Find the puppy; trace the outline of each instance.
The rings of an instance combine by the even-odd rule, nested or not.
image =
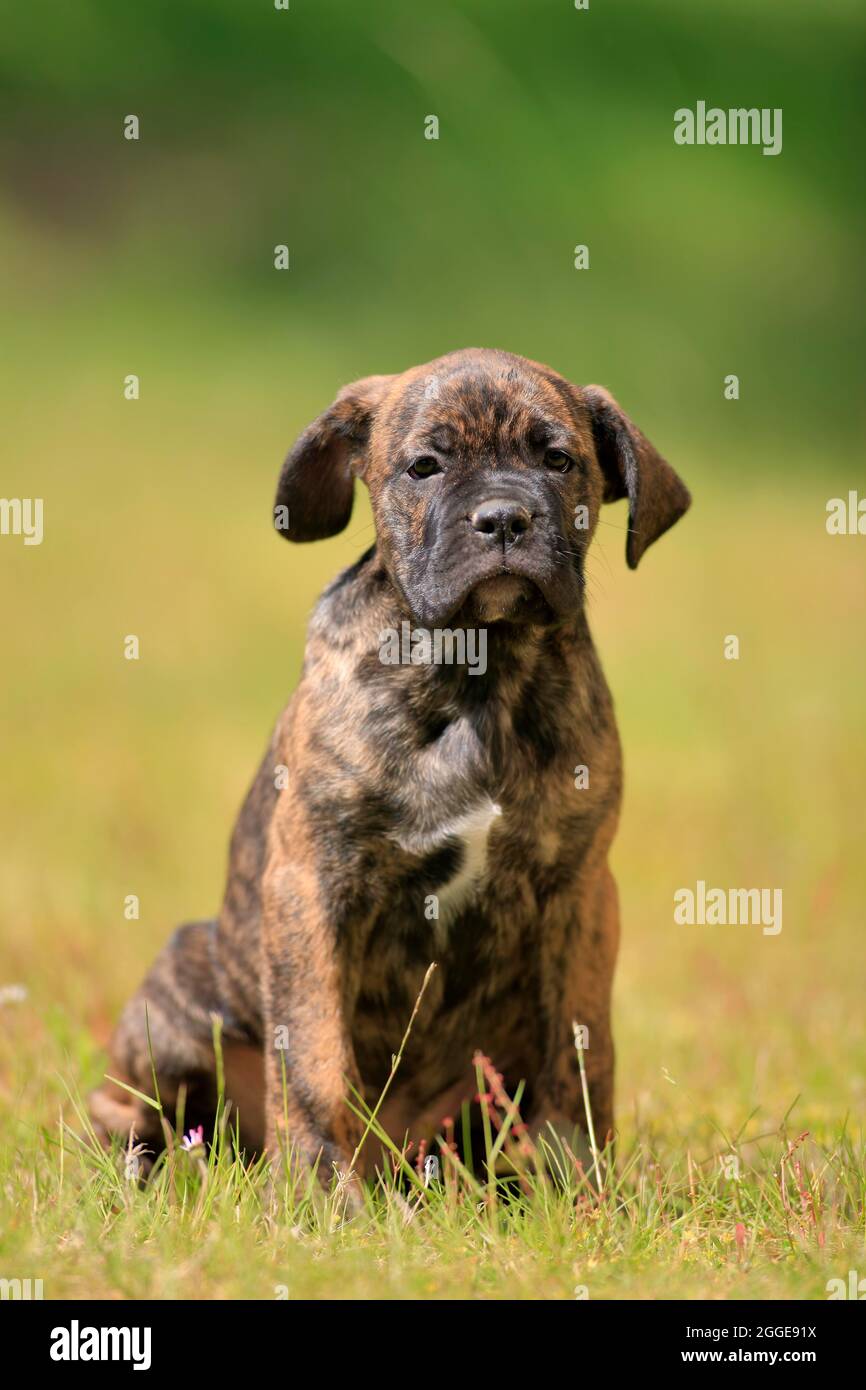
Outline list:
[[[226,1084],[246,1147],[298,1154],[325,1175],[350,1168],[362,1130],[351,1088],[373,1106],[385,1085],[429,965],[436,961],[380,1118],[396,1143],[428,1137],[476,1091],[473,1051],[490,1055],[510,1087],[525,1082],[523,1109],[534,1132],[549,1125],[573,1141],[588,1128],[571,1025],[584,1025],[589,1102],[597,1136],[612,1131],[614,1058],[609,1001],[619,933],[616,887],[606,862],[621,805],[621,757],[611,699],[590,634],[584,605],[586,556],[603,503],[629,497],[626,559],[630,567],[690,506],[688,489],[605,389],[573,385],[547,367],[504,352],[466,349],[397,375],[369,377],[347,386],[298,439],[280,474],[274,516],[279,532],[296,544],[333,536],[349,523],[356,477],[370,489],[375,544],[325,591],[312,615],[301,681],[277,725],[234,829],[221,915],[177,929],[123,1014],[111,1045],[110,1075],[151,1095],[151,1056],[169,1116],[183,1087],[187,1118],[209,1122],[216,1097],[212,1015],[220,1016]],[[110,1080],[91,1097],[97,1129],[160,1145],[158,1114]]]

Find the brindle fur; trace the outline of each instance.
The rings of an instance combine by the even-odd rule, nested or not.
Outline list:
[[[474,1092],[473,1051],[488,1053],[510,1084],[525,1080],[529,1123],[568,1132],[586,1126],[571,1020],[588,1026],[587,1075],[595,1129],[602,1138],[614,1127],[610,993],[619,933],[616,887],[606,862],[621,803],[621,756],[611,700],[582,608],[585,556],[602,502],[629,495],[629,565],[690,505],[685,486],[603,389],[574,387],[550,369],[504,353],[468,349],[399,375],[356,382],[302,435],[284,466],[276,502],[289,507],[288,539],[307,540],[334,533],[350,518],[354,475],[369,485],[377,531],[374,546],[328,588],[313,612],[301,682],[276,728],[233,832],[225,897],[219,919],[180,927],[125,1010],[112,1042],[109,1073],[150,1094],[152,1084],[145,1011],[163,1100],[170,1112],[184,1083],[191,1123],[213,1111],[212,1013],[222,1016],[228,1091],[240,1115],[243,1143],[275,1153],[289,1141],[324,1173],[349,1163],[360,1129],[346,1101],[349,1083],[374,1103],[384,1085],[430,961],[437,962],[382,1116],[394,1139],[429,1135]],[[477,675],[458,665],[382,665],[379,634],[404,622],[487,628],[487,671]],[[91,1099],[100,1131],[161,1144],[156,1112],[108,1081]],[[477,535],[468,519],[479,502],[502,496],[527,509],[531,529],[513,545]],[[468,850],[464,841],[473,816],[490,820],[479,876],[448,897]],[[437,457],[444,471],[432,479],[412,480],[405,470],[418,455]],[[549,447],[565,449],[575,465],[562,475],[545,466]],[[574,529],[574,508],[588,507],[587,529]],[[438,921],[424,912],[431,895],[441,895]],[[575,788],[577,766],[589,768],[589,787]],[[287,1029],[287,1048],[276,1048],[277,1029]]]

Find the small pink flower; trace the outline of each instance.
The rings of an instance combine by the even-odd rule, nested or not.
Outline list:
[[[203,1147],[204,1141],[203,1126],[200,1124],[197,1128],[191,1129],[188,1134],[184,1136],[181,1142],[181,1146],[186,1152],[191,1152],[198,1148]]]

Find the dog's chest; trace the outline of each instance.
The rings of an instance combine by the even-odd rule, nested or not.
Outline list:
[[[489,798],[484,798],[476,806],[442,826],[440,840],[442,847],[454,846],[454,857],[451,874],[437,889],[439,913],[447,919],[457,913],[481,888],[488,872],[490,840],[494,827],[501,816],[501,807]]]
[[[477,794],[462,808],[458,798],[437,798],[424,803],[414,824],[404,824],[392,837],[399,849],[409,856],[406,870],[410,894],[416,898],[429,920],[447,922],[480,893],[487,878],[491,862],[490,843],[502,816],[501,806],[485,794]]]

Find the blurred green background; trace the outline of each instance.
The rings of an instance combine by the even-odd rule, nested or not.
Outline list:
[[[627,768],[626,804],[615,856],[625,930],[616,998],[621,1120],[651,1111],[682,1131],[705,1112],[775,1124],[799,1092],[809,1124],[834,1123],[865,1102],[863,871],[864,538],[826,535],[825,501],[861,484],[863,8],[851,0],[630,0],[577,12],[568,0],[479,0],[414,7],[391,0],[295,0],[281,13],[267,0],[152,0],[142,6],[51,0],[3,20],[0,251],[5,303],[3,495],[45,498],[44,545],[0,537],[3,622],[0,982],[27,984],[28,1003],[5,1009],[4,1102],[39,1119],[56,1103],[58,1047],[71,1053],[84,1084],[101,1070],[94,1047],[174,922],[217,909],[230,824],[274,719],[297,679],[307,613],[323,582],[371,541],[363,498],[344,537],[296,551],[272,534],[269,510],[280,460],[296,434],[354,376],[400,369],[462,345],[499,346],[548,362],[573,380],[605,383],[694,489],[693,513],[626,575],[623,508],[611,509],[595,546],[592,622],[619,711]],[[783,887],[785,929],[674,927],[671,895],[701,877],[715,885]],[[755,147],[677,148],[672,113],[697,103],[783,108],[784,151],[773,159]],[[141,921],[124,921],[123,898],[141,895]],[[141,661],[123,660],[125,634],[140,636]],[[727,633],[741,637],[740,662],[722,659]],[[141,400],[123,399],[126,374],[141,376]],[[275,271],[272,250],[289,245],[291,270]],[[726,374],[740,376],[740,400],[723,399]],[[139,142],[122,138],[128,113],[140,117]],[[589,245],[590,269],[573,268],[577,243]],[[439,141],[423,138],[428,114],[440,118]]]

